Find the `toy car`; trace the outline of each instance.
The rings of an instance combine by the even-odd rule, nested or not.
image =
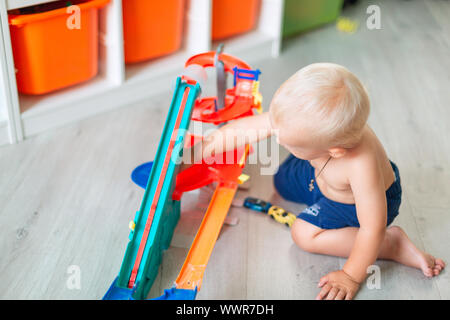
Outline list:
[[[244,201],[244,202],[243,206],[250,209],[261,212],[266,213],[268,213],[269,210],[272,206],[272,204],[268,202],[264,201],[260,199],[249,197],[247,197]]]
[[[269,216],[273,219],[280,223],[287,225],[285,226],[291,227],[295,220],[296,220],[296,216],[290,212],[288,212],[282,208],[277,206],[272,206],[268,211]]]

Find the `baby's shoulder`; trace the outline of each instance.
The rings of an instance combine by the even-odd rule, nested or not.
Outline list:
[[[350,175],[356,177],[362,175],[366,177],[373,175],[374,177],[379,175],[383,176],[384,168],[388,168],[390,163],[384,148],[381,143],[371,130],[366,134],[364,136],[358,146],[350,150],[347,154],[343,162],[343,169]]]

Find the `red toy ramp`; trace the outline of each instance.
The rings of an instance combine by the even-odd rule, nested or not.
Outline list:
[[[245,116],[252,116],[253,114],[252,107],[253,109],[253,97],[239,96],[235,97],[227,95],[225,102],[225,108],[215,111],[215,97],[209,97],[197,100],[192,116],[192,120],[201,121],[201,122],[217,124],[225,122]]]

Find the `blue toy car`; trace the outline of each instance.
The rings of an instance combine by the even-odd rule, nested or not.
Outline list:
[[[269,210],[272,205],[271,203],[264,201],[260,199],[249,197],[247,197],[244,201],[244,202],[243,206],[250,209],[261,212],[266,213],[268,213]]]

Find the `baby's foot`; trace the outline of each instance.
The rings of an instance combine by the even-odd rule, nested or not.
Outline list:
[[[441,271],[445,268],[445,263],[442,259],[437,259],[431,255],[418,249],[412,242],[401,228],[397,226],[394,226],[387,229],[388,236],[392,241],[392,259],[402,264],[422,270],[425,276],[430,278],[439,275]]]

